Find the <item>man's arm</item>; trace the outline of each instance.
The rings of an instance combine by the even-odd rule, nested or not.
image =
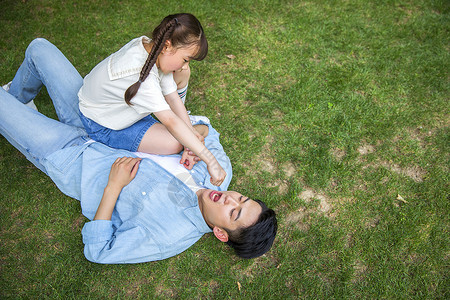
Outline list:
[[[157,238],[150,226],[138,218],[123,218],[120,222],[111,220],[113,211],[119,196],[124,187],[128,185],[135,177],[141,160],[140,158],[122,157],[117,159],[113,164],[109,176],[108,183],[99,205],[95,216],[93,220],[85,224],[82,230],[85,257],[90,261],[105,264],[139,263],[164,259],[175,255],[187,249],[201,237],[202,233],[195,231],[180,235],[175,235],[173,241],[169,241],[169,248],[166,241]],[[124,200],[125,206],[130,204],[129,199],[129,195],[119,201]],[[122,214],[126,215],[127,209],[117,212],[119,217],[123,217]],[[157,191],[152,191],[157,194],[153,196],[159,200],[161,198]],[[131,204],[139,206],[139,204],[132,201]],[[160,227],[161,224],[156,223],[155,227]],[[159,193],[167,193],[165,189]]]
[[[161,259],[161,253],[158,246],[148,235],[147,231],[131,223],[125,222],[119,227],[114,226],[111,220],[114,207],[123,188],[133,180],[138,170],[141,158],[120,157],[112,164],[107,185],[104,190],[102,198],[94,218],[92,221],[85,224],[82,230],[85,257],[90,261],[98,263],[110,264],[123,263],[136,263]],[[142,245],[143,241],[145,244],[145,252],[140,249],[138,245]]]
[[[137,172],[139,164],[141,160],[140,158],[125,157],[121,157],[116,159],[111,168],[107,186],[105,188],[103,196],[93,220],[111,220],[112,213],[114,209],[117,200],[122,189],[131,182],[134,178]]]

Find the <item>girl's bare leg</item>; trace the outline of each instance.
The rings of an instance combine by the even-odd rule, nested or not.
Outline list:
[[[149,128],[145,134],[138,148],[138,152],[143,152],[153,154],[167,155],[179,153],[183,150],[183,146],[174,138],[164,125],[160,123],[156,123]],[[205,125],[194,125],[194,128],[201,134],[205,137],[208,135],[209,128]]]
[[[177,89],[181,89],[186,87],[189,81],[190,75],[190,71],[189,64],[186,68],[186,69],[179,70],[174,72],[173,75],[174,80],[177,85]]]
[[[167,155],[179,153],[185,148],[174,138],[164,125],[160,123],[156,123],[148,129],[143,138],[138,148],[138,151],[147,153],[156,154]],[[174,81],[175,81],[177,85],[177,89],[181,89],[186,87],[189,81],[190,75],[190,70],[189,66],[186,67],[188,68],[173,72]],[[208,135],[208,127],[204,125],[195,125],[194,127],[205,137]]]
[[[155,154],[167,155],[179,153],[183,150],[183,146],[176,140],[163,124],[159,123],[156,123],[150,127],[144,135],[138,148],[138,151],[146,153]]]

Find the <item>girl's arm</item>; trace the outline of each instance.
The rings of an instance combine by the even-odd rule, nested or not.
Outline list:
[[[196,163],[200,161],[200,158],[193,153],[190,149],[185,147],[180,160],[180,164],[183,164],[186,169],[191,170],[194,166]],[[208,126],[204,125],[193,125],[194,129],[204,138],[200,141],[204,142],[204,139],[208,136],[209,128]]]
[[[193,130],[194,130],[193,126],[192,126],[186,109],[184,105],[179,96],[177,91],[176,91],[172,93],[165,96],[164,96],[166,101],[169,105],[172,111],[180,118]]]
[[[190,149],[194,153],[203,161],[206,163],[209,172],[211,176],[211,184],[218,186],[222,183],[226,176],[226,173],[217,161],[214,156],[196,136],[193,130],[190,129],[185,122],[181,119],[171,110],[166,110],[154,113],[154,114],[159,120],[177,140],[179,142],[184,146]]]
[[[183,120],[194,133],[199,140],[203,142],[205,138],[201,135],[203,134],[198,133],[192,125],[189,118],[187,111],[177,92],[176,91],[172,93],[165,96],[164,96],[166,101],[169,105],[171,109],[179,118]]]

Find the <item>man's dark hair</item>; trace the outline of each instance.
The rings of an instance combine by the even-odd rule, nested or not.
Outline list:
[[[262,207],[262,211],[256,223],[248,227],[236,229],[232,231],[225,229],[228,234],[229,240],[228,238],[227,244],[232,247],[237,255],[243,258],[255,258],[262,255],[268,251],[271,247],[275,238],[277,230],[277,221],[275,212],[267,207],[261,200],[255,199],[256,202]]]

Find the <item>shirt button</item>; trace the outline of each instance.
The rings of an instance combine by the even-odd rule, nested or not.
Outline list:
[[[143,194],[145,197],[146,193],[147,192],[142,192],[142,196]]]

